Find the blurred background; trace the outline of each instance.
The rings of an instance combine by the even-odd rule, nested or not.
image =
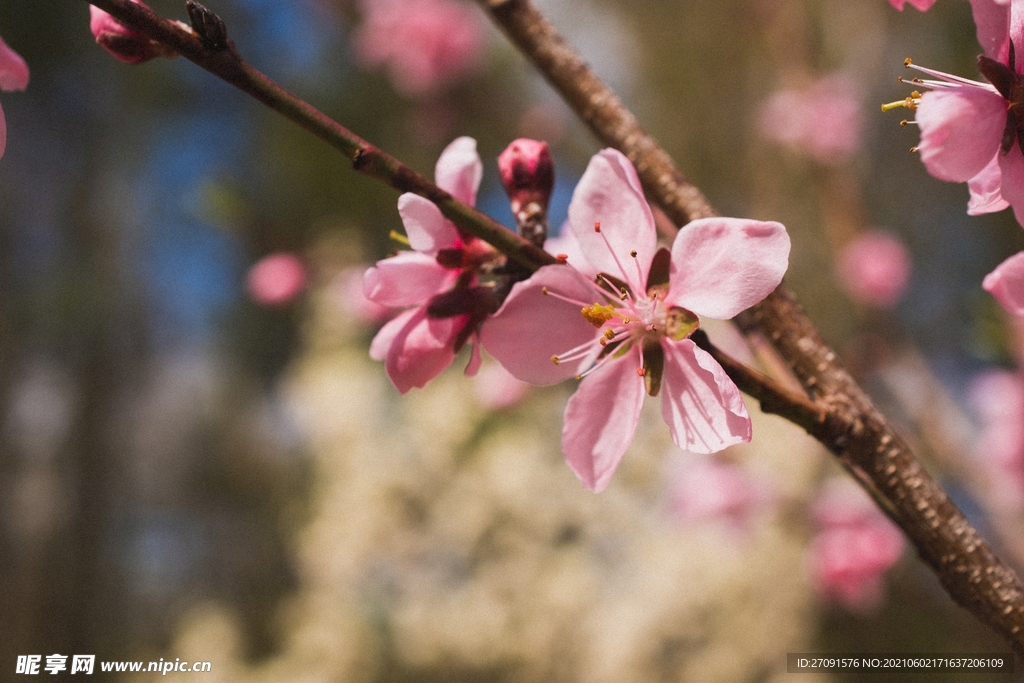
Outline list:
[[[754,413],[755,441],[710,458],[675,450],[654,401],[609,490],[596,496],[584,490],[563,462],[558,442],[569,385],[530,389],[509,381],[491,360],[474,380],[462,376],[465,355],[428,387],[400,397],[366,349],[388,314],[362,299],[361,272],[396,249],[389,232],[402,230],[393,191],[353,172],[334,150],[183,59],[128,66],[94,44],[85,2],[1,1],[0,33],[32,69],[26,92],[1,94],[9,142],[0,166],[0,650],[1,679],[11,680],[19,654],[95,654],[98,660],[210,660],[209,681],[776,681],[786,679],[786,652],[1004,652],[1010,649],[946,596],[932,575],[814,442],[786,422]],[[966,187],[934,180],[910,150],[918,132],[878,104],[904,98],[903,59],[976,79],[977,45],[968,1],[939,0],[929,13],[898,12],[883,0],[723,0],[714,3],[654,0],[545,0],[539,4],[723,214],[782,221],[794,239],[788,280],[813,319],[957,502],[1016,568],[1024,568],[1024,391],[1021,330],[979,286],[986,272],[1024,246],[1024,235],[1009,211],[969,218]],[[471,3],[458,0],[210,0],[244,57],[292,92],[429,176],[443,147],[461,134],[475,137],[486,170],[477,205],[502,222],[513,223],[493,160],[514,137],[548,140],[558,169],[550,223],[560,227],[574,186],[598,144]],[[762,366],[784,374],[763,344],[748,349],[726,324],[708,328],[714,340]],[[185,20],[183,3],[151,0],[158,14]],[[802,682],[845,680],[841,675],[802,674]]]

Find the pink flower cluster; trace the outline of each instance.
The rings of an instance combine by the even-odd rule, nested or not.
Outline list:
[[[385,66],[396,90],[409,97],[429,95],[461,79],[476,68],[482,55],[483,41],[482,27],[472,8],[454,0],[363,0],[363,20],[354,37],[354,48],[357,59],[364,66],[370,68]]]
[[[861,145],[863,123],[860,102],[853,94],[857,89],[842,75],[833,75],[817,80],[804,90],[788,89],[777,92],[766,101],[760,112],[757,126],[764,137],[807,155],[821,163],[834,164],[845,162]]]
[[[29,79],[29,69],[23,58],[0,38],[0,90],[6,92],[23,90],[27,87]],[[0,111],[0,157],[5,152],[7,136],[6,120],[1,108]]]
[[[363,276],[365,297],[385,307],[410,307],[385,325],[371,343],[371,357],[385,361],[389,377],[401,392],[422,386],[449,365],[463,344],[476,341],[466,374],[474,374],[480,366],[480,344],[518,380],[545,385],[573,377],[583,380],[565,409],[562,447],[571,468],[589,489],[604,490],[633,438],[645,396],[662,393],[662,412],[677,445],[692,452],[711,453],[751,438],[750,419],[737,388],[714,359],[689,339],[703,316],[727,319],[763,299],[779,284],[788,265],[790,240],[782,224],[731,218],[700,219],[682,227],[671,249],[658,248],[654,219],[633,166],[619,151],[607,149],[594,156],[575,190],[569,209],[568,234],[561,239],[563,263],[543,267],[526,280],[515,283],[496,313],[497,253],[483,241],[461,233],[430,201],[408,193],[399,199],[399,208],[412,250],[380,261]],[[483,170],[472,138],[458,138],[440,155],[435,172],[438,185],[466,204],[473,204]],[[525,164],[518,171],[516,187],[548,188],[546,163]],[[530,159],[545,157],[546,148],[517,141],[512,152]],[[536,203],[547,203],[542,191]]]
[[[871,610],[882,601],[884,573],[898,561],[904,545],[902,533],[852,480],[836,478],[827,482],[812,506],[812,516],[819,530],[807,550],[807,566],[812,582],[821,595],[854,610]]]
[[[246,278],[246,289],[249,295],[255,302],[265,306],[275,307],[287,304],[302,292],[306,285],[306,269],[301,259],[293,253],[279,252],[264,257],[251,267]]]

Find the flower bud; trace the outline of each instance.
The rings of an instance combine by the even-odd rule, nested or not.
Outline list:
[[[509,197],[513,213],[517,213],[532,202],[538,204],[541,209],[545,211],[552,191],[554,180],[554,167],[547,143],[525,138],[521,138],[511,142],[498,158],[499,171],[502,183]]]
[[[160,43],[122,24],[108,13],[94,6],[90,6],[90,29],[98,44],[110,54],[121,61],[131,64],[141,63],[155,57],[167,54],[168,50]],[[149,7],[139,0],[131,0],[137,4]]]

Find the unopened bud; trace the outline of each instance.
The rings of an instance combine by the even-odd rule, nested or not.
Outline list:
[[[545,212],[552,191],[554,180],[554,167],[547,143],[526,138],[521,138],[511,142],[498,158],[499,171],[502,183],[511,202],[512,208],[515,213],[532,202],[538,204]]]
[[[125,26],[108,13],[94,6],[90,6],[90,29],[97,43],[110,54],[119,60],[131,64],[137,64],[159,56],[169,56],[174,53],[162,44],[129,27]],[[139,0],[131,0],[137,4],[149,7]]]

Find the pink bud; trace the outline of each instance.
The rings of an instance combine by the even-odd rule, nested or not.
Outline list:
[[[288,303],[304,289],[306,282],[306,274],[304,266],[298,257],[289,253],[276,253],[264,257],[251,268],[247,276],[247,290],[253,300],[257,303],[269,306],[276,306]]]
[[[108,13],[94,6],[90,6],[90,29],[97,43],[110,54],[121,61],[131,64],[140,63],[164,54],[168,51],[163,45],[120,23]],[[146,4],[138,0],[131,1],[148,8]]]
[[[502,183],[509,197],[514,214],[531,202],[537,203],[541,208],[546,210],[554,182],[554,167],[547,143],[526,138],[520,138],[513,141],[498,157],[499,171]]]

